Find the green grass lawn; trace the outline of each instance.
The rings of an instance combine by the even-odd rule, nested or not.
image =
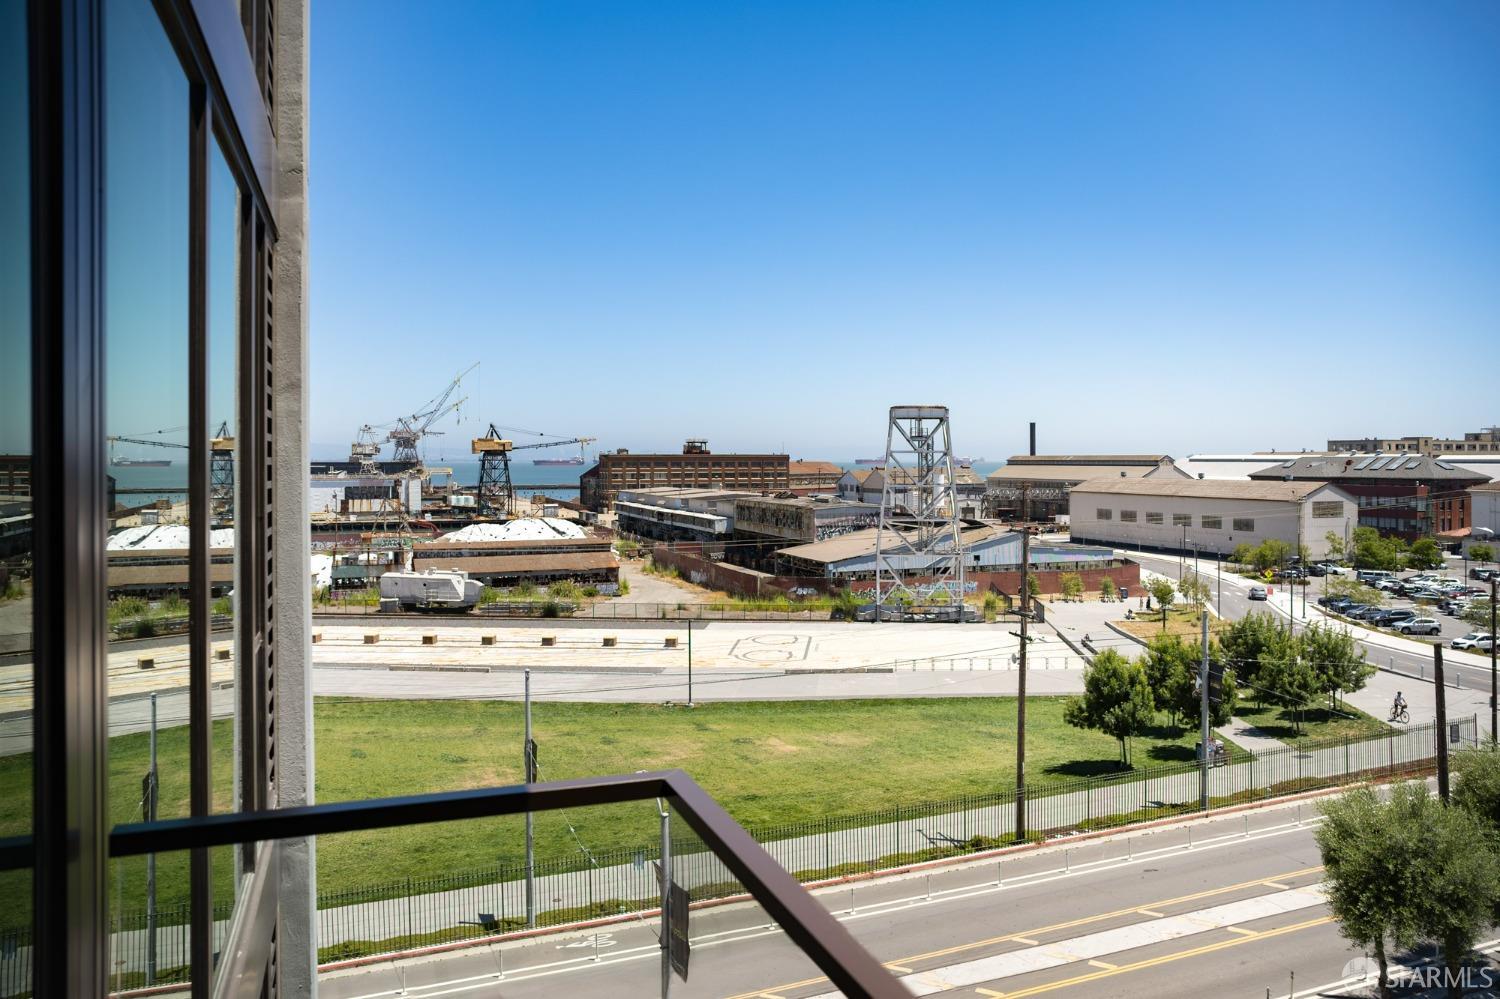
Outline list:
[[[1343,705],[1337,713],[1330,711],[1326,706],[1307,709],[1301,712],[1301,735],[1297,735],[1291,710],[1272,706],[1258,706],[1251,702],[1242,701],[1235,713],[1237,717],[1249,722],[1269,735],[1290,744],[1296,744],[1299,738],[1305,742],[1369,738],[1385,734],[1391,729],[1387,724],[1347,704]]]
[[[533,708],[542,780],[679,767],[693,776],[742,823],[752,827],[805,821],[1008,789],[1014,784],[1015,702],[1009,698],[720,703],[690,709],[641,704],[544,703]],[[512,701],[367,701],[319,698],[315,705],[318,802],[512,784],[521,781],[522,706]],[[524,856],[520,819],[496,819],[325,836],[318,843],[319,891],[331,892],[518,861]],[[1028,772],[1035,781],[1118,773],[1115,739],[1070,727],[1062,722],[1062,699],[1041,697],[1028,702]],[[652,802],[537,814],[538,859],[578,859],[581,845],[596,852],[653,842],[658,826]],[[110,740],[110,809],[115,822],[138,821],[140,778],[146,768],[147,736],[133,733]],[[186,727],[163,730],[159,746],[163,817],[187,813]],[[0,835],[24,830],[30,759],[25,755],[0,758]],[[1141,767],[1192,760],[1196,731],[1163,727],[1134,742],[1134,761]],[[187,897],[186,857],[159,858],[160,899],[165,904]],[[116,892],[126,908],[137,908],[143,897],[143,860],[126,861]],[[216,799],[228,805],[228,721],[216,723]],[[216,897],[229,899],[231,869],[227,857],[215,863]]]

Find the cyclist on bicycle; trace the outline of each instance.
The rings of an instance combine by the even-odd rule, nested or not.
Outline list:
[[[1398,691],[1395,697],[1391,711],[1391,718],[1398,717],[1408,706],[1402,692]]]

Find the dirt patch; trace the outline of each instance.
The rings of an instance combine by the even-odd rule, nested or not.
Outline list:
[[[766,747],[776,752],[786,754],[800,752],[800,747],[789,744],[777,737],[773,736],[767,739],[765,743]]]

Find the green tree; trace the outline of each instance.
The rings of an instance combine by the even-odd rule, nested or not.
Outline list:
[[[1472,545],[1468,551],[1468,557],[1472,560],[1480,562],[1487,562],[1494,561],[1494,551],[1492,546],[1484,543]]]
[[[1415,823],[1408,818],[1421,805],[1413,800],[1425,796],[1425,787],[1402,784],[1392,788],[1389,802],[1382,802],[1370,788],[1359,788],[1327,801],[1322,808],[1325,819],[1315,834],[1324,865],[1324,886],[1328,903],[1343,935],[1354,945],[1372,950],[1379,968],[1379,995],[1384,999],[1390,997],[1387,946],[1412,947],[1422,938],[1417,900],[1423,879],[1424,845],[1414,833]]]
[[[1488,828],[1477,816],[1461,808],[1449,808],[1424,794],[1425,806],[1418,812],[1420,835],[1427,853],[1421,865],[1424,883],[1415,898],[1417,906],[1417,920],[1422,936],[1441,945],[1448,974],[1448,995],[1454,999],[1462,995],[1460,972],[1463,961],[1493,919],[1496,900],[1500,897],[1500,873]]]
[[[1314,670],[1320,691],[1329,698],[1329,709],[1337,709],[1341,695],[1359,691],[1376,671],[1366,660],[1363,650],[1355,641],[1351,633],[1341,628],[1313,624],[1297,636],[1301,656]]]
[[[1251,613],[1229,625],[1218,637],[1228,667],[1233,669],[1241,684],[1255,691],[1255,698],[1258,703],[1265,700],[1259,676],[1262,660],[1291,641],[1286,631],[1269,613]]]
[[[1500,835],[1500,753],[1493,749],[1470,749],[1454,754],[1453,763],[1456,780],[1452,794],[1453,804],[1468,811],[1486,823],[1492,829],[1492,835]]]
[[[1209,583],[1196,571],[1188,570],[1177,583],[1177,591],[1185,601],[1191,604],[1197,609],[1201,611],[1211,597],[1212,589]]]
[[[1100,582],[1100,593],[1101,601],[1106,602],[1114,601],[1117,597],[1118,591],[1116,585],[1111,577],[1105,575]]]
[[[1175,584],[1171,579],[1160,576],[1152,576],[1146,584],[1149,596],[1159,605],[1161,611],[1163,628],[1165,628],[1170,606],[1174,599],[1176,590]]]
[[[1480,631],[1489,632],[1493,618],[1491,600],[1476,601],[1466,606],[1461,618],[1469,625]]]
[[[1233,550],[1230,555],[1230,561],[1239,565],[1249,565],[1253,560],[1253,547],[1247,543],[1239,543]]]
[[[1442,568],[1445,564],[1444,553],[1433,538],[1423,537],[1413,542],[1407,557],[1408,564],[1411,568],[1420,569],[1433,569]]]
[[[1030,599],[1034,599],[1040,596],[1042,591],[1039,580],[1035,574],[1028,574],[1027,579],[1027,593]]]
[[[1144,666],[1125,658],[1113,650],[1104,650],[1096,656],[1085,677],[1085,690],[1082,696],[1070,698],[1065,705],[1064,720],[1074,727],[1096,730],[1115,737],[1119,743],[1121,766],[1131,766],[1130,739],[1149,729],[1155,705]]]
[[[1294,732],[1301,734],[1301,716],[1306,707],[1321,693],[1322,680],[1313,664],[1303,658],[1298,642],[1291,640],[1263,654],[1256,672],[1256,681],[1263,696],[1271,703],[1290,709],[1293,715]]]
[[[1201,645],[1187,642],[1175,635],[1161,634],[1152,639],[1142,660],[1157,709],[1166,711],[1170,721],[1180,729],[1191,723],[1196,725],[1201,713],[1201,694],[1198,682],[1201,671],[1202,654]],[[1210,723],[1215,726],[1227,724],[1237,703],[1237,694],[1232,671],[1225,671],[1221,700],[1210,708]],[[1223,665],[1225,653],[1216,642],[1210,645],[1210,661]]]
[[[1401,569],[1404,561],[1403,546],[1398,539],[1381,536],[1377,530],[1371,527],[1356,527],[1352,534],[1353,550],[1353,563],[1356,568],[1374,570],[1395,571]]]
[[[1075,601],[1081,599],[1084,591],[1082,576],[1076,572],[1067,572],[1060,575],[1061,592],[1064,598]]]
[[[1251,562],[1258,571],[1265,571],[1280,567],[1287,563],[1293,554],[1293,545],[1279,539],[1271,538],[1264,541],[1253,549],[1251,553]]]
[[[1351,576],[1336,577],[1328,583],[1327,592],[1332,596],[1342,596],[1356,602],[1376,606],[1382,606],[1387,598],[1386,592],[1360,582]]]
[[[1325,533],[1325,545],[1327,549],[1327,558],[1333,561],[1342,561],[1347,553],[1344,539],[1335,532],[1331,530]]]

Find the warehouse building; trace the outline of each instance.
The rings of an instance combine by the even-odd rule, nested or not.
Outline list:
[[[567,579],[582,585],[610,586],[618,583],[619,564],[609,538],[543,538],[513,541],[439,541],[420,543],[413,545],[413,571],[422,572],[431,569],[453,569],[462,571],[487,586],[506,587],[529,583],[540,586]]]
[[[1071,486],[1071,535],[1074,543],[1118,545],[1188,554],[1196,552],[1228,555],[1240,544],[1255,546],[1271,538],[1293,545],[1305,544],[1314,559],[1328,556],[1327,534],[1348,540],[1358,522],[1358,506],[1353,497],[1335,485],[1319,482],[1265,481],[1119,477],[1089,480]]]
[[[784,492],[790,489],[789,458],[784,454],[714,454],[707,448],[707,441],[694,439],[685,443],[681,454],[632,454],[624,450],[600,454],[598,463],[580,476],[580,502],[586,508],[600,512],[607,511],[623,490],[665,487],[745,490],[753,492]]]
[[[1016,455],[1009,458],[1006,464],[988,475],[985,504],[987,516],[1011,519],[1051,520],[1070,514],[1069,491],[1080,482],[1102,478],[1187,478],[1168,455]],[[1023,489],[1026,495],[1026,511],[1022,510]]]
[[[377,514],[391,510],[390,502],[394,500],[409,514],[419,514],[422,509],[422,478],[418,475],[392,475],[365,476],[337,473],[333,474],[315,474],[310,477],[310,512],[341,515]]]
[[[833,462],[823,461],[794,460],[789,462],[789,490],[798,495],[808,495],[834,492],[844,470]]]
[[[759,496],[757,492],[742,490],[675,488],[624,489],[614,500],[617,530],[622,534],[656,540],[706,542],[728,540],[734,529],[735,505],[741,499]]]

